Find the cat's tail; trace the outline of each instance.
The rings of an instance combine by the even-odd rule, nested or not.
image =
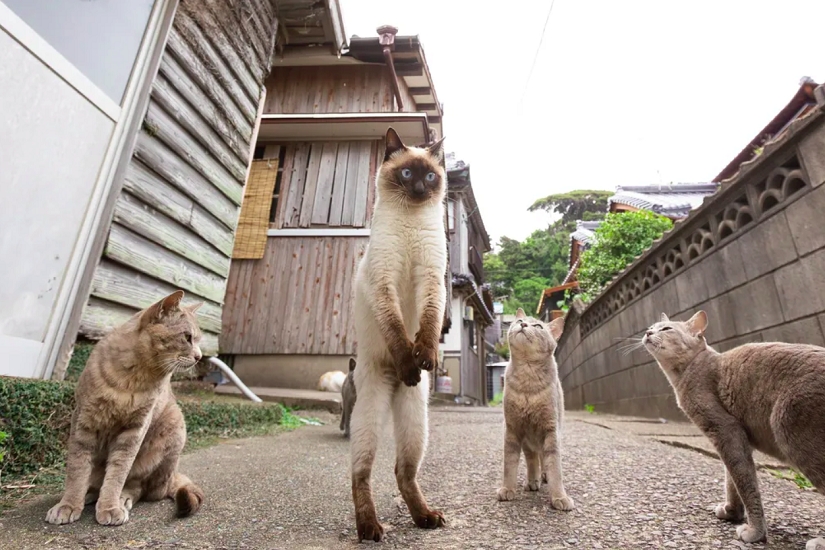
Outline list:
[[[201,506],[204,499],[204,494],[200,487],[196,485],[186,476],[178,472],[174,474],[170,490],[170,497],[174,498],[176,506],[176,515],[180,518],[187,517],[197,512]]]

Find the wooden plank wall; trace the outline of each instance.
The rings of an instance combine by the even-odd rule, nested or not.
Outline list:
[[[353,65],[351,66],[275,67],[266,83],[267,97],[264,107],[264,114],[331,113],[389,112],[394,110],[394,98],[389,75],[386,67],[382,65]]]
[[[383,148],[382,141],[369,141],[293,143],[285,145],[284,169],[280,189],[280,197],[276,211],[273,215],[273,228],[336,227],[366,227],[369,223],[374,197],[374,183],[379,153]]]
[[[229,275],[234,236],[250,155],[250,145],[264,83],[269,73],[278,20],[270,0],[250,0],[238,3],[231,0],[181,0],[153,88],[142,131],[138,136],[115,212],[106,248],[95,273],[89,302],[83,313],[80,333],[96,339],[137,311],[178,288],[187,292],[185,302],[205,301],[198,313],[204,336],[202,347],[205,354],[217,354],[226,279]]]
[[[234,260],[227,287],[220,346],[223,354],[354,354],[356,347],[352,306],[353,299],[352,286],[357,265],[364,253],[369,237],[269,237],[263,260]]]

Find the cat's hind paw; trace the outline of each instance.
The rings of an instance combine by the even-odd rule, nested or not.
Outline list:
[[[726,503],[720,503],[715,507],[714,512],[718,519],[736,523],[741,522],[744,518],[744,508],[740,507],[738,508]]]
[[[61,501],[47,512],[46,521],[51,524],[60,525],[72,523],[76,521],[80,518],[83,508],[65,503]]]
[[[747,524],[738,526],[736,531],[737,535],[743,542],[750,543],[765,541],[767,538],[765,529],[760,530]]]
[[[541,484],[540,480],[532,480],[527,483],[526,487],[528,491],[539,491]]]
[[[504,487],[497,490],[497,497],[499,501],[512,501],[515,497],[515,490]]]
[[[423,514],[414,518],[414,521],[419,528],[432,529],[443,527],[446,523],[442,512],[435,510],[428,510]]]
[[[571,511],[575,509],[575,505],[573,500],[569,496],[565,496],[557,497],[552,498],[551,502],[551,506],[555,509],[563,511]]]
[[[365,540],[376,542],[380,542],[384,535],[384,528],[376,518],[372,518],[363,522],[357,522],[357,531],[359,543]]]

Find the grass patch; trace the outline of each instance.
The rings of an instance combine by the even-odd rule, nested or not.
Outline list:
[[[74,383],[0,377],[0,432],[6,434],[0,445],[0,454],[4,455],[0,464],[0,511],[38,494],[59,493],[62,489],[65,466],[65,452],[74,404]],[[300,417],[279,403],[255,403],[238,397],[213,395],[201,389],[181,396],[179,403],[187,424],[187,445],[184,452],[189,452],[212,445],[224,439],[267,435],[315,423],[310,419]]]
[[[491,406],[500,406],[503,400],[503,392],[497,392],[489,402],[488,405]]]
[[[795,483],[799,489],[806,490],[813,490],[814,487],[804,474],[794,469],[781,470],[766,468],[769,473],[775,477],[791,481]]]
[[[584,408],[588,413],[595,414],[595,406],[590,404],[586,404],[585,403]]]

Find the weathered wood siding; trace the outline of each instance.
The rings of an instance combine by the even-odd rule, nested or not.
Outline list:
[[[381,65],[350,65],[352,66],[275,67],[266,83],[267,97],[264,107],[264,114],[329,113],[389,112],[394,110],[394,100],[390,78],[387,68]]]
[[[270,213],[274,228],[299,228],[328,226],[337,227],[364,227],[369,224],[374,196],[374,183],[382,141],[354,141],[350,142],[329,142],[291,143],[285,145],[284,166],[276,209]]]
[[[83,314],[80,333],[97,339],[136,311],[179,288],[187,292],[185,302],[205,301],[198,313],[204,336],[203,349],[206,354],[216,354],[226,282],[250,154],[250,143],[275,41],[277,18],[270,0],[250,0],[240,3],[229,0],[181,0],[153,88],[142,130],[136,141],[103,256],[95,273],[90,300]]]
[[[365,250],[368,237],[269,237],[263,260],[234,260],[228,283],[223,318],[223,330],[220,340],[222,354],[354,354],[356,345],[352,311],[353,298],[352,287],[356,267]]]

